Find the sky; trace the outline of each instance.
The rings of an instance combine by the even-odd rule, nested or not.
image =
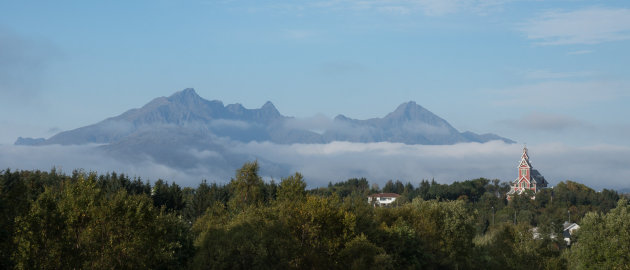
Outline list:
[[[586,150],[594,157],[615,157],[619,164],[615,181],[629,178],[621,173],[630,161],[630,56],[630,2],[609,0],[522,1],[498,0],[376,0],[250,1],[228,0],[183,1],[163,0],[103,1],[0,1],[0,127],[0,144],[8,147],[19,137],[49,137],[61,131],[81,127],[141,106],[154,99],[192,86],[204,98],[256,108],[271,100],[282,114],[301,118],[345,116],[360,119],[382,117],[404,102],[414,101],[446,120],[460,131],[491,132],[527,145],[533,153],[546,153],[550,149],[570,149],[562,153],[584,154]],[[603,165],[587,171],[611,170]],[[549,170],[554,169],[553,161],[541,156],[548,162]],[[582,167],[594,163],[585,159]]]

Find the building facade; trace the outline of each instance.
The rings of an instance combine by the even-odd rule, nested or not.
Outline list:
[[[543,188],[547,187],[548,183],[544,177],[536,170],[532,166],[529,160],[528,149],[524,146],[522,155],[518,167],[518,175],[517,179],[513,181],[510,190],[507,194],[509,200],[511,195],[520,194],[528,190],[532,191],[534,193]]]
[[[579,230],[580,226],[578,224],[574,223],[569,223],[568,221],[563,224],[564,229],[563,232],[563,237],[566,243],[568,247],[569,245],[570,247],[572,238],[576,231]]]
[[[368,203],[372,204],[375,206],[388,206],[396,200],[400,195],[393,193],[380,193],[376,194],[373,194],[368,196]]]

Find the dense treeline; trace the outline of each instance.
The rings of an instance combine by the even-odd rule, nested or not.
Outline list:
[[[0,269],[179,269],[450,269],[540,269],[623,268],[630,264],[630,219],[627,201],[611,190],[595,191],[578,183],[567,181],[537,193],[534,201],[530,193],[507,200],[505,196],[510,186],[497,180],[477,179],[453,183],[449,185],[423,180],[417,185],[389,180],[382,189],[363,178],[349,180],[310,190],[299,173],[276,182],[264,182],[258,174],[258,163],[245,163],[228,184],[201,182],[195,189],[160,180],[153,183],[115,173],[100,175],[78,171],[66,176],[55,171],[0,171]],[[402,196],[390,207],[375,207],[367,203],[366,196],[378,192],[397,193]],[[562,238],[563,223],[569,220],[582,226],[569,248]]]

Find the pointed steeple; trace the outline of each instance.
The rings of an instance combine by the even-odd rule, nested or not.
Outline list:
[[[525,144],[524,145],[520,163],[518,167],[518,178],[512,182],[511,190],[508,193],[508,200],[511,194],[520,194],[526,190],[532,190],[535,194],[539,189],[547,187],[547,182],[543,176],[536,170],[534,169],[529,161],[528,150]]]
[[[524,145],[522,154],[521,159],[518,166],[519,170],[522,168],[531,168],[531,165],[529,161],[528,150],[526,146],[527,145]]]

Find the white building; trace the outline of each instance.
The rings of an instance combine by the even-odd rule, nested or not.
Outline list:
[[[563,237],[567,245],[571,245],[571,237],[580,227],[578,224],[574,223],[565,222],[563,225],[564,228],[563,233]]]
[[[373,194],[368,196],[368,203],[373,204],[376,206],[385,206],[389,205],[395,201],[400,195],[393,193],[379,193],[377,194]]]

